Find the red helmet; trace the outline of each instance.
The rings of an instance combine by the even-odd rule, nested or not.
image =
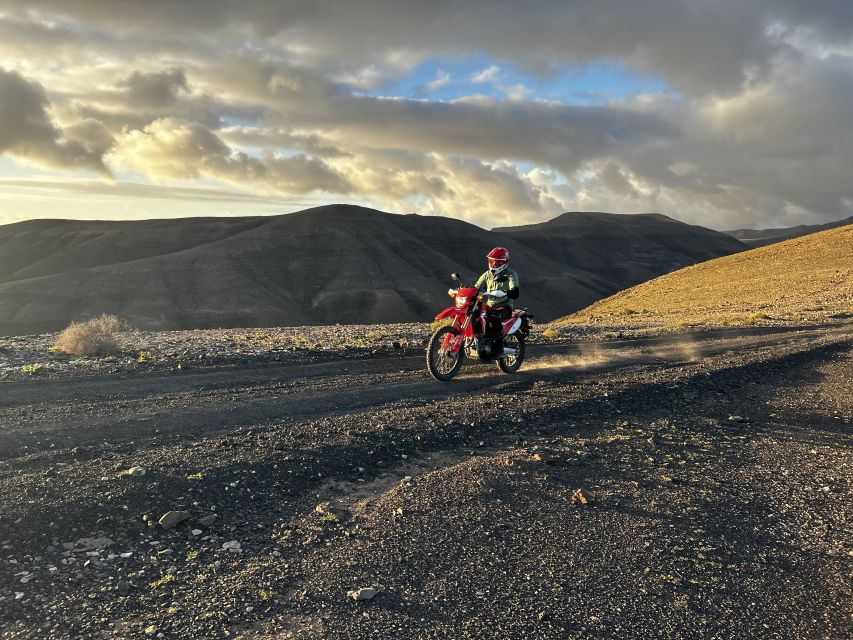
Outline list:
[[[509,260],[509,253],[507,249],[502,247],[496,247],[487,254],[487,260],[490,271],[494,274],[500,273],[507,265]]]

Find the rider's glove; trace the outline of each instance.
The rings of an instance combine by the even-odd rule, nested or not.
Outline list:
[[[494,290],[486,293],[486,295],[488,295],[497,298],[502,298],[506,296],[505,292],[501,290]]]
[[[454,297],[456,296],[458,291],[457,289],[452,289],[452,288],[448,290],[448,295],[452,297]]]

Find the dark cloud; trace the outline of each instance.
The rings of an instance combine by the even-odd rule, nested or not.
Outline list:
[[[46,166],[58,168],[84,168],[108,175],[108,171],[101,159],[107,139],[94,122],[80,123],[66,135],[52,123],[48,113],[49,103],[42,85],[23,78],[20,74],[0,69],[0,153],[8,153],[22,159]]]

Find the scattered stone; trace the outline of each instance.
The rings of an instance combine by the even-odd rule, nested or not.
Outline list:
[[[144,633],[149,636],[152,636],[157,633],[157,627],[154,625],[149,625],[149,626],[145,628]]]
[[[226,542],[222,544],[222,549],[228,551],[232,553],[240,553],[242,550],[240,542],[236,540]]]
[[[187,511],[169,511],[159,519],[159,523],[163,529],[170,529],[184,521],[191,518],[191,514]]]
[[[129,468],[125,474],[133,477],[137,477],[142,476],[146,474],[146,469],[142,467],[138,466],[134,466]]]
[[[197,522],[200,526],[209,527],[214,523],[217,518],[217,514],[211,514],[198,519]]]
[[[378,589],[374,587],[363,587],[357,589],[348,591],[347,596],[357,601],[370,600],[374,598],[378,593]]]
[[[744,423],[748,422],[748,418],[742,416],[736,415],[731,415],[727,418],[729,422]]]
[[[557,462],[557,458],[551,454],[540,452],[532,454],[531,459],[532,461],[539,462],[546,464],[553,464]]]
[[[583,493],[581,489],[576,489],[574,493],[572,494],[571,498],[571,502],[575,504],[586,505],[588,504],[588,499]]]
[[[204,532],[200,529],[193,529],[192,528],[191,533],[194,536],[198,536],[202,534]]]
[[[80,538],[73,546],[72,550],[76,553],[88,552],[102,549],[111,545],[115,542],[107,537],[87,537],[83,538]]]

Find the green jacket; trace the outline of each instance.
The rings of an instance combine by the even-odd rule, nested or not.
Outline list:
[[[520,281],[517,273],[508,267],[496,276],[494,276],[489,269],[478,279],[475,285],[481,292],[486,292],[498,290],[508,293],[512,289],[520,289]],[[499,299],[488,298],[487,301],[488,306],[494,308],[513,308],[513,300],[507,296]]]

